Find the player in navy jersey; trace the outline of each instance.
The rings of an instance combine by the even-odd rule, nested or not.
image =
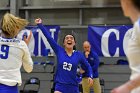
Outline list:
[[[31,72],[33,68],[33,64],[28,48],[26,44],[23,40],[18,40],[20,39],[15,38],[16,36],[22,28],[23,29],[28,23],[28,21],[24,19],[18,18],[20,17],[15,17],[14,15],[7,13],[3,16],[1,23],[1,28],[2,30],[0,40],[0,93],[18,93],[18,86],[16,85],[21,85],[22,81],[21,78],[21,74],[20,69],[22,65],[22,63],[25,70],[25,71],[30,72]]]
[[[53,93],[79,93],[78,83],[77,78],[77,68],[79,64],[83,64],[87,69],[86,69],[88,73],[88,80],[90,85],[92,85],[92,71],[90,66],[86,60],[83,54],[80,52],[76,50],[73,50],[73,46],[74,48],[76,41],[75,43],[75,39],[73,35],[67,35],[64,37],[64,41],[63,42],[64,48],[63,48],[56,43],[58,42],[55,42],[55,41],[51,36],[49,32],[42,24],[42,20],[39,18],[35,20],[35,22],[42,31],[55,53],[57,57],[57,68],[55,78],[55,92]]]

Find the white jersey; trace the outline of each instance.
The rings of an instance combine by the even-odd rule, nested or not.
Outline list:
[[[129,65],[132,72],[130,78],[132,80],[139,75],[140,75],[140,20],[138,20],[134,25],[132,35],[128,43],[127,54],[128,59],[129,61]],[[131,93],[140,93],[140,87],[138,87],[138,88],[133,90]]]
[[[21,78],[21,74],[20,69],[23,63],[23,66],[25,70],[25,71],[30,72],[32,71],[33,67],[33,62],[30,55],[28,48],[25,42],[21,40],[15,38],[13,39],[8,39],[0,37],[0,83],[3,84],[11,86],[15,86],[16,84],[21,85],[22,82]]]

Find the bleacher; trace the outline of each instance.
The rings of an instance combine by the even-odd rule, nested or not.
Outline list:
[[[129,80],[130,72],[129,66],[127,65],[103,65],[99,67],[99,74],[100,78],[103,78],[105,82],[105,87],[104,85],[105,93],[110,93],[110,90],[122,84],[128,80]]]
[[[25,87],[24,91],[29,90],[37,90],[37,87],[39,87],[34,84],[27,85],[25,84],[26,80],[30,79],[31,77],[35,77],[39,79],[40,81],[40,85],[39,92],[37,93],[51,93],[51,89],[53,85],[54,72],[55,66],[52,62],[53,61],[49,61],[47,62],[48,59],[45,57],[32,57],[34,62],[34,67],[32,72],[30,73],[24,72],[26,71],[22,68],[21,70],[22,74],[21,73],[22,77],[22,82],[23,80],[22,86],[19,87],[19,88],[21,92],[21,93],[23,92],[23,88],[25,85],[26,89]]]

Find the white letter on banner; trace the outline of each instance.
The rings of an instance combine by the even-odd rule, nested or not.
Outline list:
[[[119,31],[116,29],[109,29],[106,31],[105,32],[102,36],[101,41],[101,46],[102,52],[105,57],[111,57],[111,55],[109,53],[108,47],[109,41],[108,43],[109,39],[108,41],[109,35],[113,32],[114,32],[117,38],[115,39],[119,40]],[[119,48],[117,48],[116,51],[115,55],[112,57],[118,57],[119,55]]]
[[[51,35],[54,40],[54,34],[56,31],[56,29],[50,29]]]
[[[128,30],[125,34],[123,41],[123,49],[125,54],[126,54],[126,50],[128,45],[128,42],[131,37],[133,28],[132,28],[128,29]]]
[[[41,38],[42,38],[44,44],[47,49],[50,49],[51,54],[53,50],[52,49],[46,38],[42,32],[42,31],[40,31],[40,29],[37,29],[37,32],[38,32],[38,56],[41,56]],[[51,36],[54,37],[54,33],[51,33]],[[53,30],[53,32],[55,31]],[[53,36],[52,35],[53,35]]]

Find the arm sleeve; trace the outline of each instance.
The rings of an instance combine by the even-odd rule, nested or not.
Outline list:
[[[139,27],[137,29],[137,34],[136,34],[138,38],[138,42],[140,45],[140,24]]]
[[[88,68],[83,70],[86,70],[87,74],[88,72],[88,77],[94,78],[93,77],[92,69],[89,63],[88,64],[88,60],[87,62],[86,59],[82,53],[81,52],[80,58],[81,56],[81,61],[80,61],[82,66],[84,66],[84,68]]]
[[[98,55],[94,52],[92,52],[93,54],[94,59],[93,62],[94,65],[92,66],[92,70],[95,71],[98,69],[99,65],[99,59]]]
[[[60,47],[51,36],[48,30],[40,23],[41,24],[37,24],[39,28],[40,28],[44,35],[47,39],[50,45],[56,54],[58,53]]]
[[[33,62],[31,56],[29,52],[29,50],[25,42],[23,41],[22,41],[24,44],[23,51],[24,49],[24,54],[22,59],[23,63],[23,66],[26,72],[30,73],[33,69]]]

